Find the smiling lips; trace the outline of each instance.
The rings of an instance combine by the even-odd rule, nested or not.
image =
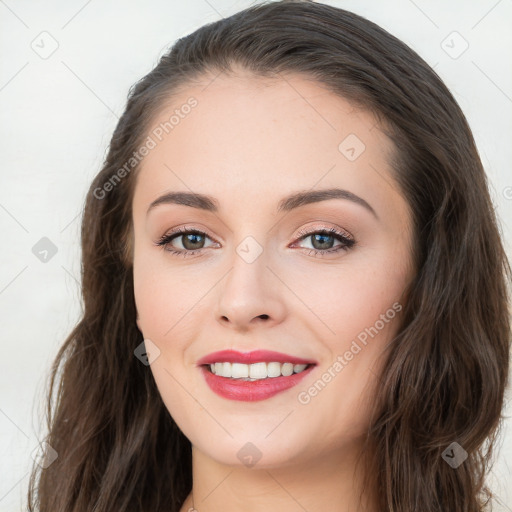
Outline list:
[[[231,350],[223,350],[208,355],[202,358],[197,362],[209,387],[218,395],[231,400],[250,401],[257,401],[266,399],[294,386],[308,374],[317,363],[314,361],[272,351],[260,350],[244,353]]]

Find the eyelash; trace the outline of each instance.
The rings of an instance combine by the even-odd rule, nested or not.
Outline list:
[[[337,253],[341,251],[347,251],[353,247],[356,243],[355,239],[350,238],[345,234],[333,228],[328,229],[322,229],[311,231],[301,231],[298,233],[299,237],[298,242],[313,235],[318,234],[331,236],[339,240],[343,245],[333,248],[325,250],[311,249],[307,249],[309,255],[313,254],[322,256],[329,253]],[[190,257],[204,249],[188,250],[175,250],[168,247],[172,240],[188,234],[204,235],[209,238],[208,234],[196,229],[186,227],[179,228],[173,232],[164,235],[154,244],[161,247],[166,251],[174,255],[186,257]]]

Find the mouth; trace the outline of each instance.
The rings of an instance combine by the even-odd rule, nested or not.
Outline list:
[[[199,360],[198,366],[211,390],[221,397],[232,400],[247,401],[258,401],[267,399],[296,385],[306,377],[318,363],[290,355],[269,351],[255,351],[247,353],[242,353],[230,350],[213,353]]]
[[[268,363],[264,362],[260,362],[249,364],[225,362],[218,362],[205,365],[201,365],[209,372],[220,377],[251,382],[282,377],[288,377],[294,374],[298,374],[304,372],[315,364],[295,364],[288,362],[282,363],[274,361]]]

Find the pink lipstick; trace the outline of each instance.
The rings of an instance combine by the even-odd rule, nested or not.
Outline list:
[[[269,398],[296,385],[309,374],[317,362],[287,354],[272,351],[260,350],[244,353],[231,350],[224,350],[207,355],[200,359],[197,363],[210,389],[220,396],[231,400],[248,401],[257,401]]]

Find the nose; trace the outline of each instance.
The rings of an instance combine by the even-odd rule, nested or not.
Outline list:
[[[275,270],[271,270],[267,267],[268,262],[263,253],[254,261],[249,263],[236,254],[233,260],[233,265],[218,290],[218,298],[216,315],[218,320],[224,327],[228,327],[241,332],[246,332],[260,325],[271,326],[276,325],[283,321],[286,314],[284,287],[275,274]]]

